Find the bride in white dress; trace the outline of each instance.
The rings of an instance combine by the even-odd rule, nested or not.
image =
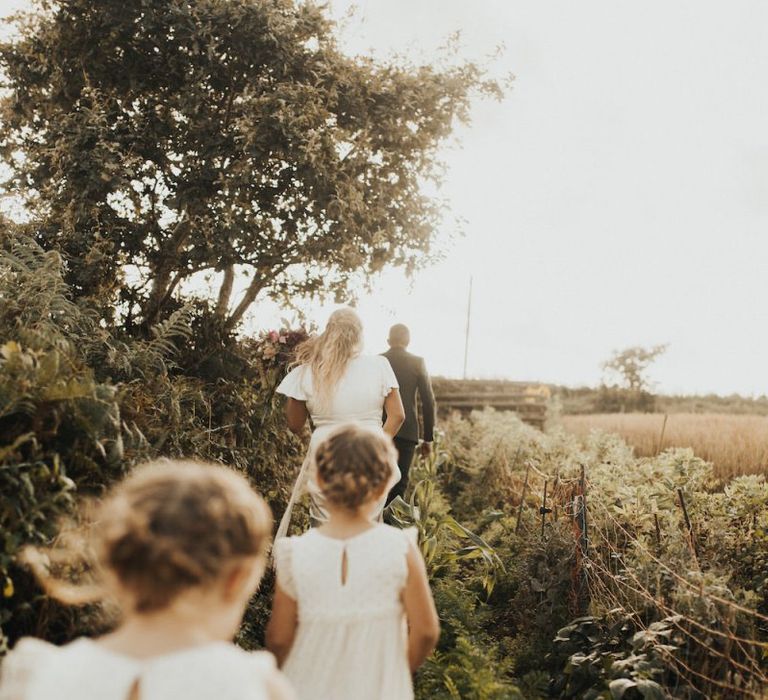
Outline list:
[[[286,414],[289,429],[298,434],[302,432],[306,422],[310,418],[313,431],[306,456],[276,535],[276,540],[287,534],[293,507],[297,499],[306,491],[310,496],[310,513],[314,526],[328,520],[322,497],[310,468],[312,450],[333,428],[343,424],[354,423],[395,436],[404,419],[404,411],[396,378],[388,360],[383,356],[362,354],[362,323],[356,312],[350,308],[342,308],[332,314],[322,334],[312,337],[297,348],[296,365],[276,389],[287,397]],[[386,499],[386,494],[372,515],[374,519],[380,516]],[[390,487],[400,479],[400,472],[394,464]],[[383,412],[387,418],[382,427]]]

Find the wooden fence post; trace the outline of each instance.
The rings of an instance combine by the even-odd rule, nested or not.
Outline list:
[[[586,473],[585,466],[581,465],[578,487],[574,486],[572,490],[572,513],[575,547],[575,553],[574,562],[571,574],[572,582],[572,589],[573,611],[577,615],[583,615],[587,610],[589,602],[588,597],[588,582],[585,561],[588,556],[589,541],[588,536],[587,490]]]
[[[547,507],[547,497],[548,479],[545,479],[542,505],[539,510],[541,517],[541,537],[544,538],[545,528],[545,523],[546,515],[552,512],[552,509]]]
[[[582,504],[581,511],[582,515],[581,522],[581,536],[582,554],[585,558],[588,553],[588,547],[589,543],[588,536],[588,529],[587,499],[586,472],[585,467],[582,463],[580,471],[580,485]]]
[[[529,478],[530,466],[530,462],[527,462],[526,467],[525,478],[523,487],[519,506],[515,531],[516,535],[518,533],[521,525],[522,514],[524,505],[524,501],[527,490]]]

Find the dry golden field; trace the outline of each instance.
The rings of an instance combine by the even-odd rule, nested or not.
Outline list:
[[[594,429],[620,434],[633,448],[638,456],[651,456],[664,449],[671,447],[691,447],[696,455],[714,464],[717,475],[724,479],[741,474],[756,473],[768,474],[768,417],[755,415],[709,414],[680,413],[667,415],[666,426],[664,414],[616,414],[566,415],[561,419],[567,431],[583,436]]]

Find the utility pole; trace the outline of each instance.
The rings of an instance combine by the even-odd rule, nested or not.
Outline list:
[[[467,366],[469,342],[470,324],[471,314],[472,292],[472,287],[473,279],[470,275],[467,308],[467,313],[465,337],[464,365],[463,368],[463,378],[467,379]]]

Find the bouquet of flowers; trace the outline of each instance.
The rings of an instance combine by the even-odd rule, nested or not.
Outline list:
[[[283,329],[264,331],[260,336],[258,345],[263,363],[268,366],[278,366],[283,367],[291,361],[295,347],[309,337],[304,329],[293,330]]]

